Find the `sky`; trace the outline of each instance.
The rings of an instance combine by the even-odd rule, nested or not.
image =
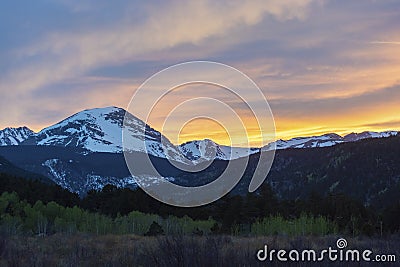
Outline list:
[[[136,90],[152,75],[172,65],[190,61],[211,61],[226,64],[242,72],[254,81],[267,99],[275,120],[276,138],[288,139],[297,136],[307,136],[333,132],[343,135],[352,132],[394,130],[400,130],[400,27],[400,2],[396,0],[367,0],[331,1],[327,0],[213,1],[166,1],[44,0],[28,1],[1,1],[0,14],[0,128],[26,126],[38,131],[84,109],[109,106],[127,107]],[[154,112],[150,125],[164,132],[175,144],[195,139],[210,138],[222,144],[230,144],[230,135],[218,121],[202,118],[179,125],[183,121],[177,119],[164,130],[163,125],[172,107],[192,97],[206,97],[218,99],[236,109],[250,134],[250,145],[260,144],[260,133],[252,133],[255,120],[240,100],[217,86],[189,85],[173,92]],[[185,107],[184,114],[210,110],[211,106],[198,104]],[[266,104],[255,94],[251,101],[254,106]],[[222,108],[215,112],[222,118],[225,114]],[[171,136],[176,129],[181,129],[178,136]]]

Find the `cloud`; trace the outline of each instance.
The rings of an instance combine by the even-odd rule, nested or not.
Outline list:
[[[385,128],[383,129],[394,128],[399,129],[400,127],[400,120],[393,120],[389,121],[379,122],[364,124],[359,126],[361,126],[371,128],[371,127],[378,128]]]
[[[400,45],[400,42],[392,41],[372,41],[374,42],[370,42],[370,44],[383,44],[396,45]]]
[[[77,29],[68,32],[52,32],[32,45],[18,50],[19,59],[30,58],[38,58],[37,62],[12,70],[3,82],[3,87],[11,87],[17,90],[33,90],[42,86],[85,74],[88,70],[105,65],[116,65],[133,60],[140,55],[147,54],[187,43],[198,44],[213,36],[228,35],[230,30],[243,25],[251,26],[260,22],[266,14],[281,20],[300,19],[305,16],[306,8],[311,1],[304,0],[302,1],[255,1],[244,3],[236,1],[216,4],[211,1],[199,1],[187,3],[176,2],[172,4],[148,7],[149,16],[141,23],[132,23],[128,18],[124,18],[115,24],[103,29],[94,28],[81,31]]]
[[[82,23],[82,27],[75,25],[70,29],[61,27],[57,30],[52,29],[37,36],[36,40],[21,47],[15,48],[12,53],[6,54],[10,61],[0,77],[0,90],[3,96],[0,100],[1,109],[10,111],[1,113],[0,118],[2,122],[13,121],[13,122],[26,121],[24,117],[30,114],[22,106],[28,104],[38,109],[43,101],[34,95],[46,92],[57,102],[61,96],[80,97],[84,92],[74,93],[74,86],[66,88],[71,82],[78,80],[99,68],[122,65],[143,58],[150,58],[153,53],[157,53],[187,44],[197,46],[211,38],[227,36],[229,32],[238,27],[247,27],[257,24],[266,16],[271,16],[279,20],[301,19],[305,16],[310,0],[296,1],[254,1],[243,4],[239,1],[231,1],[216,3],[212,1],[179,2],[167,3],[162,2],[152,6],[140,6],[136,3],[130,6],[126,6],[126,1],[114,3],[117,7],[111,6],[104,1],[99,1],[93,10],[93,2],[85,1],[79,4],[72,4],[64,0],[56,2],[67,6],[73,13],[71,21],[76,18],[83,20],[78,15],[82,13],[90,18],[98,16],[97,20]],[[113,19],[122,14],[121,18],[105,25],[101,20],[105,16],[99,16],[99,10],[104,14],[105,8]],[[86,90],[94,91],[98,84],[93,83],[91,88],[86,87]],[[57,92],[57,88],[65,88],[65,94]],[[146,11],[139,14],[137,10]],[[44,99],[52,100],[50,96]]]
[[[283,116],[302,118],[307,118],[316,117],[320,119],[339,116],[348,114],[350,116],[357,114],[364,113],[366,117],[370,111],[374,112],[377,109],[383,106],[390,107],[390,106],[398,110],[399,109],[400,89],[400,84],[394,86],[353,96],[343,97],[333,97],[321,99],[304,99],[288,98],[276,99],[269,102],[273,111]]]
[[[133,80],[98,77],[83,77],[67,83],[57,85],[56,87],[50,86],[43,87],[40,91],[22,93],[15,91],[13,95],[5,94],[7,98],[2,97],[0,100],[2,112],[0,114],[0,128],[9,127],[16,127],[25,125],[36,131],[53,124],[71,115],[84,109],[90,108],[103,107],[113,105],[125,107],[135,89],[140,86]]]

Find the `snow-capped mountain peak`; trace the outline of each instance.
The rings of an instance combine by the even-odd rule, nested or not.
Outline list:
[[[0,146],[20,145],[29,145],[52,146],[74,147],[91,152],[123,153],[122,135],[124,134],[124,141],[129,145],[125,150],[147,153],[153,156],[172,159],[181,162],[192,164],[188,161],[197,161],[218,159],[223,160],[229,160],[247,156],[259,152],[260,148],[245,148],[220,145],[209,139],[190,141],[175,147],[167,138],[135,116],[118,107],[107,107],[84,110],[40,131],[37,135],[27,127],[11,128],[6,128],[0,131]],[[397,135],[398,131],[373,132],[369,131],[360,133],[352,133],[343,137],[334,133],[323,134],[319,136],[303,137],[298,137],[287,140],[280,139],[265,146],[261,149],[265,151],[276,149],[325,147],[347,142],[352,142],[368,138],[379,138]]]
[[[184,143],[177,147],[184,154],[187,159],[192,160],[197,160],[201,158],[207,160],[209,160],[222,155],[223,154],[218,145],[213,141],[209,139],[206,139],[202,140],[196,140]]]
[[[220,145],[209,139],[205,139],[201,140],[196,140],[187,142],[182,144],[177,147],[183,153],[187,159],[194,161],[201,159],[206,160],[218,159],[223,160],[230,160],[235,159],[253,154],[259,152],[259,148],[252,148],[232,147],[228,146]]]
[[[0,146],[18,145],[27,139],[35,134],[34,132],[27,127],[23,126],[24,127],[12,128],[8,127],[2,130],[0,130]]]
[[[157,157],[166,158],[166,152],[173,160],[182,161],[179,150],[157,131],[153,129],[135,116],[118,107],[107,107],[103,108],[88,109],[77,113],[56,124],[42,130],[34,136],[34,140],[37,145],[43,145],[73,147],[81,148],[91,152],[122,153],[123,149],[122,138],[123,127],[128,127],[125,132],[129,134],[125,140],[129,145],[128,150],[147,153]],[[136,145],[140,142],[145,143],[145,146],[141,145]],[[146,130],[143,136],[143,129]]]
[[[269,150],[274,149],[274,147],[278,150],[290,148],[302,148],[323,147],[330,146],[338,144],[344,142],[341,136],[334,133],[329,133],[320,136],[302,137],[298,137],[287,140],[283,140],[281,139],[267,145],[262,148],[264,150]]]
[[[352,133],[347,135],[343,137],[337,134],[333,133],[324,134],[319,136],[303,137],[298,137],[287,140],[283,140],[281,139],[267,145],[261,149],[266,151],[274,149],[278,150],[292,148],[303,148],[326,147],[331,146],[342,143],[347,142],[354,142],[362,139],[371,138],[380,138],[394,136],[399,133],[396,131],[386,131],[384,132],[374,132]]]
[[[114,107],[108,107],[106,108],[99,108],[82,111],[71,116],[56,124],[42,130],[35,135],[37,145],[73,146],[83,148],[91,151],[104,152],[120,152],[122,148],[121,145],[121,129],[125,110]]]
[[[347,142],[352,142],[368,138],[381,138],[393,136],[395,136],[399,133],[396,131],[389,131],[379,132],[365,131],[361,133],[351,133],[343,137],[343,139]]]

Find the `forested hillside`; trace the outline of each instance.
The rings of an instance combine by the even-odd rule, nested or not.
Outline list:
[[[2,194],[0,198],[1,208],[1,232],[7,235],[14,234],[47,235],[59,232],[67,233],[124,234],[128,233],[139,234],[170,234],[174,233],[199,234],[227,234],[246,235],[287,234],[293,235],[308,234],[325,235],[331,233],[339,233],[355,235],[381,235],[399,231],[400,205],[395,202],[381,210],[376,210],[366,207],[361,203],[342,194],[330,194],[324,197],[313,192],[306,200],[279,200],[267,183],[255,193],[243,196],[232,194],[224,197],[213,204],[196,208],[178,208],[163,204],[153,199],[141,190],[122,189],[107,185],[102,191],[92,191],[83,199],[59,187],[2,174],[0,178],[0,187]]]

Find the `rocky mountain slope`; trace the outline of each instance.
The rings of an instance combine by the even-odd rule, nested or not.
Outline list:
[[[34,132],[28,128],[24,127],[12,128],[9,127],[2,130],[0,130],[0,146],[3,146],[18,145],[30,137],[34,135]]]

